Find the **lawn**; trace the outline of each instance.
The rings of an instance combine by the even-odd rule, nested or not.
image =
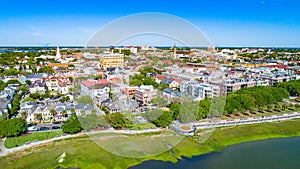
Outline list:
[[[204,154],[215,151],[219,151],[229,145],[238,144],[244,142],[273,138],[280,138],[296,136],[300,136],[300,119],[295,119],[293,120],[276,122],[272,123],[264,123],[229,127],[217,128],[209,138],[203,143],[199,143],[197,137],[184,137],[181,142],[173,147],[174,157],[169,150],[153,156],[142,158],[131,158],[119,156],[111,153],[107,151],[87,137],[70,138],[70,139],[58,141],[42,145],[19,152],[14,153],[0,159],[0,168],[56,168],[57,166],[68,167],[91,168],[127,168],[147,160],[159,160],[175,162],[183,156],[189,157]],[[120,144],[114,147],[124,152],[133,145],[126,144],[127,140],[124,138],[138,138],[142,143],[133,143],[155,148],[157,147],[152,144],[157,140],[162,142],[160,136],[165,136],[174,133],[168,131],[166,132],[154,133],[147,135],[141,135],[143,134],[129,136],[127,135],[120,136],[118,141],[113,139],[118,134],[112,133],[99,134],[99,137],[107,137],[103,144]],[[57,159],[63,152],[67,153],[64,162],[58,164]],[[166,136],[166,139],[170,144],[173,140],[171,136],[169,140]],[[144,139],[148,137],[153,138],[153,142]]]
[[[143,123],[139,124],[133,124],[132,129],[135,130],[142,130],[146,129],[157,128],[153,123]]]
[[[15,137],[7,138],[4,144],[6,148],[13,148],[17,146],[20,146],[26,143],[27,142],[31,142],[35,140],[41,141],[42,140],[53,138],[58,135],[64,134],[61,132],[63,131],[51,131],[47,132],[35,132],[28,135],[17,137]]]

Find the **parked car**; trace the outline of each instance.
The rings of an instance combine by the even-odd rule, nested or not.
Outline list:
[[[60,127],[58,126],[53,126],[52,129],[55,130],[60,129]]]
[[[42,127],[41,126],[40,131],[46,131],[50,129],[47,127]]]
[[[27,127],[27,131],[30,132],[37,131],[38,129],[35,125],[31,125],[33,126]]]

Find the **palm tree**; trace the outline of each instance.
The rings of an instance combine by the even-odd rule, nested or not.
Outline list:
[[[28,113],[26,112],[22,112],[21,114],[22,118],[26,119],[25,118],[27,117]]]
[[[68,111],[64,110],[61,112],[64,117],[66,116],[67,112]]]
[[[71,108],[70,111],[73,115],[76,111],[75,108]]]

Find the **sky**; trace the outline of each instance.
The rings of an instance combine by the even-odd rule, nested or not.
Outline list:
[[[181,18],[193,24],[200,29],[210,41],[213,46],[253,46],[300,47],[300,1],[296,0],[213,0],[208,1],[198,0],[150,0],[146,1],[136,0],[93,1],[87,0],[66,0],[62,1],[54,0],[49,1],[45,0],[18,1],[14,0],[1,2],[0,19],[0,46],[45,46],[85,45],[91,36],[98,30],[117,19],[125,16],[143,12],[155,12],[171,14]],[[163,37],[155,36],[142,36],[129,39],[123,44],[136,43],[135,45],[172,45],[174,40]]]

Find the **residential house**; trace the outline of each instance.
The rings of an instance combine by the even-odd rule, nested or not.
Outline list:
[[[157,90],[153,88],[154,87],[150,85],[146,86],[147,85],[143,86],[138,87],[138,88],[135,92],[135,100],[141,104],[146,105],[148,105],[151,101],[151,100],[157,96]]]
[[[33,93],[37,93],[41,95],[44,95],[46,90],[47,90],[47,87],[45,82],[41,80],[37,80],[35,81],[31,84],[30,84],[28,88],[30,93],[33,94]]]
[[[180,84],[175,80],[169,79],[170,78],[166,78],[162,80],[161,81],[160,83],[163,84],[169,85],[167,86],[171,89],[174,89],[175,90],[179,88]]]
[[[29,74],[25,76],[26,78],[26,80],[31,80],[29,81],[33,82],[37,80],[43,80],[43,78],[47,78],[48,76],[48,74],[44,73],[40,73],[38,74]]]
[[[172,90],[168,88],[167,88],[163,90],[163,94],[162,92],[164,98],[168,100],[172,101],[177,98],[185,96],[183,93],[175,90]]]
[[[128,96],[129,97],[133,97],[134,96],[136,91],[138,88],[137,86],[132,86],[134,87],[130,86],[128,86],[123,89],[121,89],[121,93],[122,93]]]
[[[81,85],[81,94],[83,95],[87,95],[91,97],[92,98],[102,96],[104,95],[107,99],[109,97],[110,89],[110,88],[112,85],[111,83],[104,79],[99,79],[101,80],[87,80],[82,82]]]
[[[67,94],[69,91],[70,86],[71,88],[71,83],[67,77],[65,76],[52,76],[48,78],[46,78],[44,79],[46,83],[46,85],[49,91],[53,93],[55,93],[57,92],[61,94]]]
[[[16,92],[16,91],[9,86],[5,88],[0,94],[0,117],[4,115],[2,114],[7,114],[7,116],[9,112],[10,111],[8,110],[12,108],[12,102],[14,98],[14,96]]]

